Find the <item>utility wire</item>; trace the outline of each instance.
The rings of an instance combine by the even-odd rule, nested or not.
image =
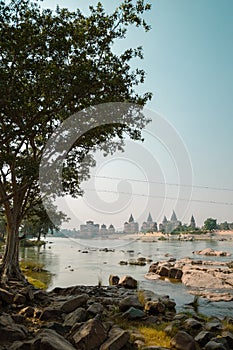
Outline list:
[[[194,199],[171,197],[165,195],[165,196],[152,195],[148,194],[132,193],[122,191],[104,190],[95,189],[83,188],[84,191],[92,192],[111,193],[118,194],[131,195],[135,196],[148,197],[160,199],[177,200],[182,201],[186,201],[202,203],[216,204],[233,206],[233,202],[226,202],[210,201],[198,199]]]
[[[206,186],[197,185],[193,185],[174,183],[168,183],[156,181],[140,180],[141,179],[126,178],[105,176],[93,175],[93,177],[98,178],[116,180],[122,180],[136,182],[143,183],[147,183],[164,185],[182,187],[188,187],[202,189],[217,190],[222,191],[226,191],[233,192],[233,189],[231,188],[225,188]]]

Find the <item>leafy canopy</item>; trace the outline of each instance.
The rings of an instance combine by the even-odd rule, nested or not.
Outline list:
[[[126,37],[128,27],[133,24],[148,31],[150,28],[143,18],[143,14],[150,9],[150,5],[141,0],[136,1],[126,0],[111,14],[106,13],[101,2],[96,7],[90,6],[90,14],[86,16],[79,10],[72,12],[65,8],[57,8],[55,12],[49,9],[42,9],[37,2],[26,0],[14,0],[10,2],[2,0],[0,4],[0,131],[1,148],[0,161],[0,201],[8,211],[17,209],[14,218],[22,219],[30,208],[40,202],[38,182],[38,171],[44,146],[56,128],[69,116],[87,107],[102,103],[122,101],[144,105],[151,96],[149,92],[141,96],[135,92],[135,87],[145,80],[145,71],[137,69],[132,72],[129,62],[134,58],[143,58],[142,48],[130,48],[117,55],[112,48],[115,41]],[[64,169],[64,191],[75,196],[81,193],[80,183],[88,177],[89,167],[95,164],[90,150],[103,149],[108,153],[123,148],[124,143],[123,139],[126,134],[133,139],[141,139],[141,130],[148,121],[141,115],[127,124],[101,126],[79,139],[69,152]],[[81,119],[79,124],[88,123],[88,119]]]

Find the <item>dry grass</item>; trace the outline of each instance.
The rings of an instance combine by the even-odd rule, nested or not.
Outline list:
[[[145,338],[145,345],[148,346],[158,346],[165,347],[169,348],[170,346],[171,337],[166,334],[163,330],[160,330],[150,326],[140,326],[138,329],[140,332]]]

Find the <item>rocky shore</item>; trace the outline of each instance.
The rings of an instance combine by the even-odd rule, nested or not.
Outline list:
[[[168,260],[153,262],[150,266],[148,273],[144,276],[148,279],[168,279],[182,282],[186,286],[189,293],[204,297],[211,301],[233,301],[233,262],[221,261],[219,259],[213,260],[185,258],[178,260],[171,257]],[[201,251],[193,252],[193,254],[200,255],[222,257],[230,256],[229,253],[221,251],[215,251],[212,249],[208,248]]]
[[[195,313],[189,314],[181,313],[176,315],[175,302],[168,295],[158,295],[150,291],[137,290],[137,281],[128,275],[120,279],[116,276],[110,276],[110,282],[116,284],[109,286],[77,286],[66,288],[56,288],[50,292],[37,289],[31,285],[26,286],[18,282],[12,282],[6,287],[0,287],[0,302],[1,306],[0,319],[0,350],[72,350],[76,349],[85,350],[101,350],[140,349],[147,350],[151,349],[164,350],[168,349],[191,350],[203,349],[207,350],[220,349],[229,350],[233,348],[233,318],[229,317],[224,320],[220,320],[214,317],[210,319]],[[141,331],[142,327],[147,327],[155,333],[162,331],[169,341],[169,345],[165,347],[161,345],[160,338],[154,343],[148,340],[146,335]]]

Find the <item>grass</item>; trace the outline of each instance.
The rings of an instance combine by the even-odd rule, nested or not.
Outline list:
[[[226,320],[223,321],[224,331],[228,331],[233,333],[233,324],[228,323]]]
[[[28,260],[26,261],[24,260],[20,262],[20,268],[27,278],[29,283],[30,283],[36,287],[42,289],[47,289],[50,283],[51,283],[52,275],[51,273],[44,269],[44,265],[33,261]]]
[[[156,327],[148,326],[139,326],[138,329],[145,339],[145,345],[147,346],[151,346],[155,345],[158,346],[165,347],[169,348],[170,346],[171,337],[165,333],[165,331],[161,329],[156,329]]]
[[[122,318],[116,319],[118,318],[114,317],[114,321],[117,323],[119,327],[125,330],[134,331],[135,331],[139,332],[144,340],[145,344],[145,346],[157,346],[170,348],[170,344],[171,338],[173,335],[171,336],[167,334],[164,330],[169,323],[163,322],[165,323],[160,324],[146,325],[139,321],[131,321],[123,320]],[[136,339],[131,339],[132,342]]]
[[[44,264],[37,263],[33,261],[27,260],[28,261],[22,260],[20,263],[20,268],[21,268],[23,272],[29,272],[27,271],[34,272],[40,272],[45,271],[44,268]]]

